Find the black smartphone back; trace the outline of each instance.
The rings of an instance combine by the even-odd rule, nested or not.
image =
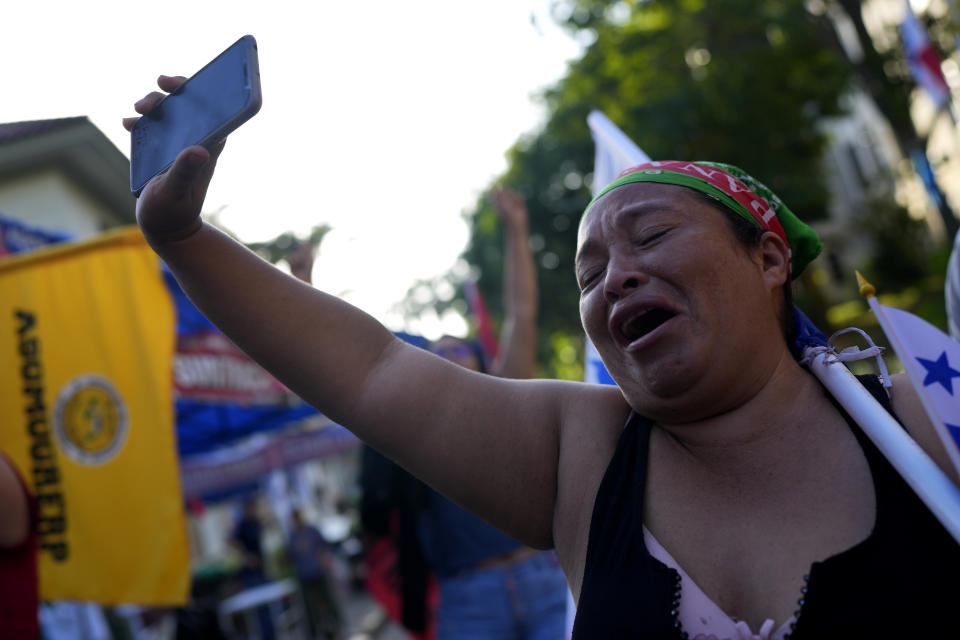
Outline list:
[[[262,102],[256,41],[253,36],[245,35],[181,85],[176,91],[168,95],[148,114],[140,118],[131,129],[131,190],[136,196],[152,178],[166,170],[182,150],[193,145],[212,146],[258,112]]]

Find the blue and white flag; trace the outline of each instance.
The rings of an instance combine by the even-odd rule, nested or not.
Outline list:
[[[594,196],[622,172],[630,167],[650,161],[648,156],[602,112],[595,110],[588,115],[587,122],[595,143],[595,158],[592,191]],[[605,367],[596,349],[587,338],[586,345],[586,354],[585,381],[593,383],[615,384]]]
[[[587,117],[587,122],[595,143],[595,157],[592,192],[594,196],[622,172],[630,167],[651,161],[650,157],[645,153],[604,114],[594,109]]]
[[[875,297],[869,296],[868,302],[900,360],[908,376],[916,390],[930,419],[937,431],[955,467],[960,473],[960,343],[924,320],[906,311],[880,304]]]

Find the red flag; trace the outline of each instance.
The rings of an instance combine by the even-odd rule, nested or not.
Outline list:
[[[465,281],[464,286],[466,298],[476,323],[479,340],[487,356],[488,362],[493,360],[498,354],[499,349],[492,322],[487,308],[479,289],[474,281]]]

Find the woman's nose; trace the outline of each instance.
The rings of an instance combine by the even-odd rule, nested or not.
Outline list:
[[[618,260],[611,260],[608,264],[604,285],[604,295],[609,302],[615,302],[650,280],[649,276],[634,261]]]

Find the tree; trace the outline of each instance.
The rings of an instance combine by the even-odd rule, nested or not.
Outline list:
[[[821,22],[805,10],[803,3],[766,0],[669,0],[638,2],[613,2],[601,0],[562,0],[554,3],[555,18],[581,41],[591,40],[580,59],[571,63],[567,76],[541,95],[549,113],[541,131],[523,136],[508,153],[508,168],[500,181],[526,195],[541,285],[539,358],[546,375],[580,377],[583,339],[577,311],[579,296],[572,272],[578,221],[589,200],[594,148],[585,120],[591,108],[601,109],[653,158],[719,160],[733,163],[760,177],[805,220],[823,218],[826,193],[817,165],[826,141],[814,125],[818,116],[839,114],[838,100],[848,80],[848,68]],[[481,199],[470,217],[471,241],[463,257],[481,273],[479,285],[495,316],[500,313],[500,239],[493,210]]]
[[[862,54],[849,60],[851,67],[859,85],[868,92],[890,124],[903,155],[908,158],[926,157],[927,140],[919,134],[910,112],[911,99],[910,94],[915,85],[896,24],[880,26],[882,33],[872,35],[864,23],[861,0],[830,0],[832,11],[827,13],[837,20],[837,7],[853,24],[858,47]],[[949,18],[945,15],[943,19],[929,23],[932,44],[942,47],[942,41],[953,42],[954,36]],[[936,203],[948,238],[953,238],[958,228],[956,216],[946,199],[942,198]],[[835,46],[842,48],[838,38]]]
[[[285,232],[274,238],[266,241],[247,243],[247,247],[259,254],[271,263],[275,263],[287,258],[288,254],[297,247],[304,244],[312,246],[315,251],[319,248],[325,236],[332,228],[326,224],[321,224],[313,227],[305,237],[300,237],[291,232]]]
[[[316,255],[325,237],[333,228],[325,223],[316,225],[307,233],[303,235],[288,231],[266,241],[244,242],[228,227],[220,219],[223,208],[210,212],[206,212],[204,216],[208,224],[211,224],[273,264],[286,261],[292,275],[308,283],[312,283],[312,269]]]

